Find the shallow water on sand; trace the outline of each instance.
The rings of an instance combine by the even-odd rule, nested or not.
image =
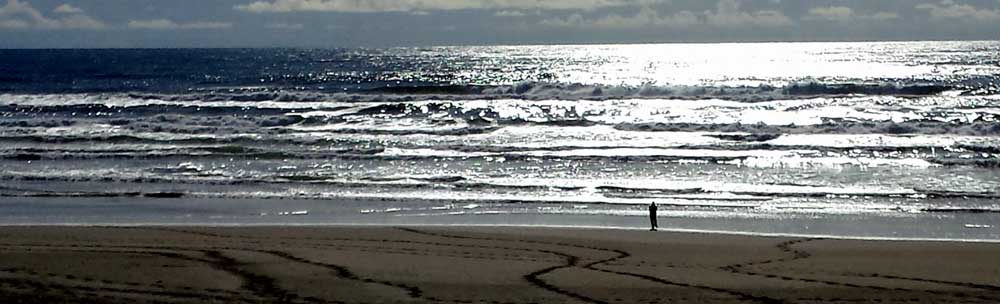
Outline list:
[[[173,225],[196,226],[348,225],[406,225],[515,226],[632,229],[648,229],[647,212],[643,206],[576,203],[503,202],[370,199],[303,200],[299,199],[161,199],[134,197],[128,198],[52,198],[7,198],[0,201],[0,220],[6,225]],[[925,240],[1000,241],[1000,231],[991,225],[996,219],[996,214],[959,212],[949,213],[869,214],[812,214],[792,213],[776,214],[745,209],[741,211],[721,211],[715,208],[692,209],[661,207],[658,216],[661,230],[766,235],[876,239]]]

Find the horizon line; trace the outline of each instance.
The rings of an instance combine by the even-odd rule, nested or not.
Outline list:
[[[174,47],[152,46],[147,47],[139,46],[76,47],[0,47],[0,50],[141,50],[188,49],[382,49],[405,48],[433,48],[456,47],[528,47],[551,46],[608,46],[631,45],[666,45],[675,44],[679,45],[746,44],[807,44],[814,43],[818,44],[839,43],[899,43],[942,42],[1000,42],[1000,39],[901,39],[867,40],[862,39],[858,40],[760,40],[734,41],[667,41],[663,42],[649,41],[623,42],[593,42],[579,43],[557,42],[545,44],[535,43],[462,44],[441,44],[382,46],[291,46],[180,46]]]

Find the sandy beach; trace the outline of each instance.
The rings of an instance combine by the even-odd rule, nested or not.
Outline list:
[[[366,303],[860,303],[1000,303],[1000,244],[945,242],[865,241],[614,230],[480,227],[5,227],[0,228],[0,303],[58,302],[62,303],[207,302]]]

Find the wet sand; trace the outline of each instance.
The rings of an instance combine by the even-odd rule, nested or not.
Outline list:
[[[1000,303],[1000,244],[840,240],[612,230],[479,227],[241,227],[0,227],[0,302],[117,303],[154,302],[203,303],[207,302],[368,303],[860,303]]]

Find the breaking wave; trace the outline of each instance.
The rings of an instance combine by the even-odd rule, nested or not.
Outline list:
[[[123,95],[133,99],[181,102],[187,101],[218,102],[260,102],[264,101],[287,102],[400,102],[430,100],[454,100],[501,99],[512,98],[530,100],[600,100],[628,98],[633,99],[680,99],[685,100],[708,99],[719,99],[746,102],[760,102],[784,99],[797,99],[862,95],[879,96],[931,96],[949,92],[960,95],[987,95],[999,92],[973,87],[926,83],[909,84],[899,83],[846,83],[796,82],[781,86],[762,85],[758,86],[716,86],[660,85],[651,84],[634,86],[626,85],[576,84],[541,82],[524,82],[512,85],[446,85],[392,86],[345,92],[341,90],[326,92],[313,90],[299,91],[294,89],[248,88],[241,87],[216,89],[191,93],[158,94],[154,93],[130,93]]]

